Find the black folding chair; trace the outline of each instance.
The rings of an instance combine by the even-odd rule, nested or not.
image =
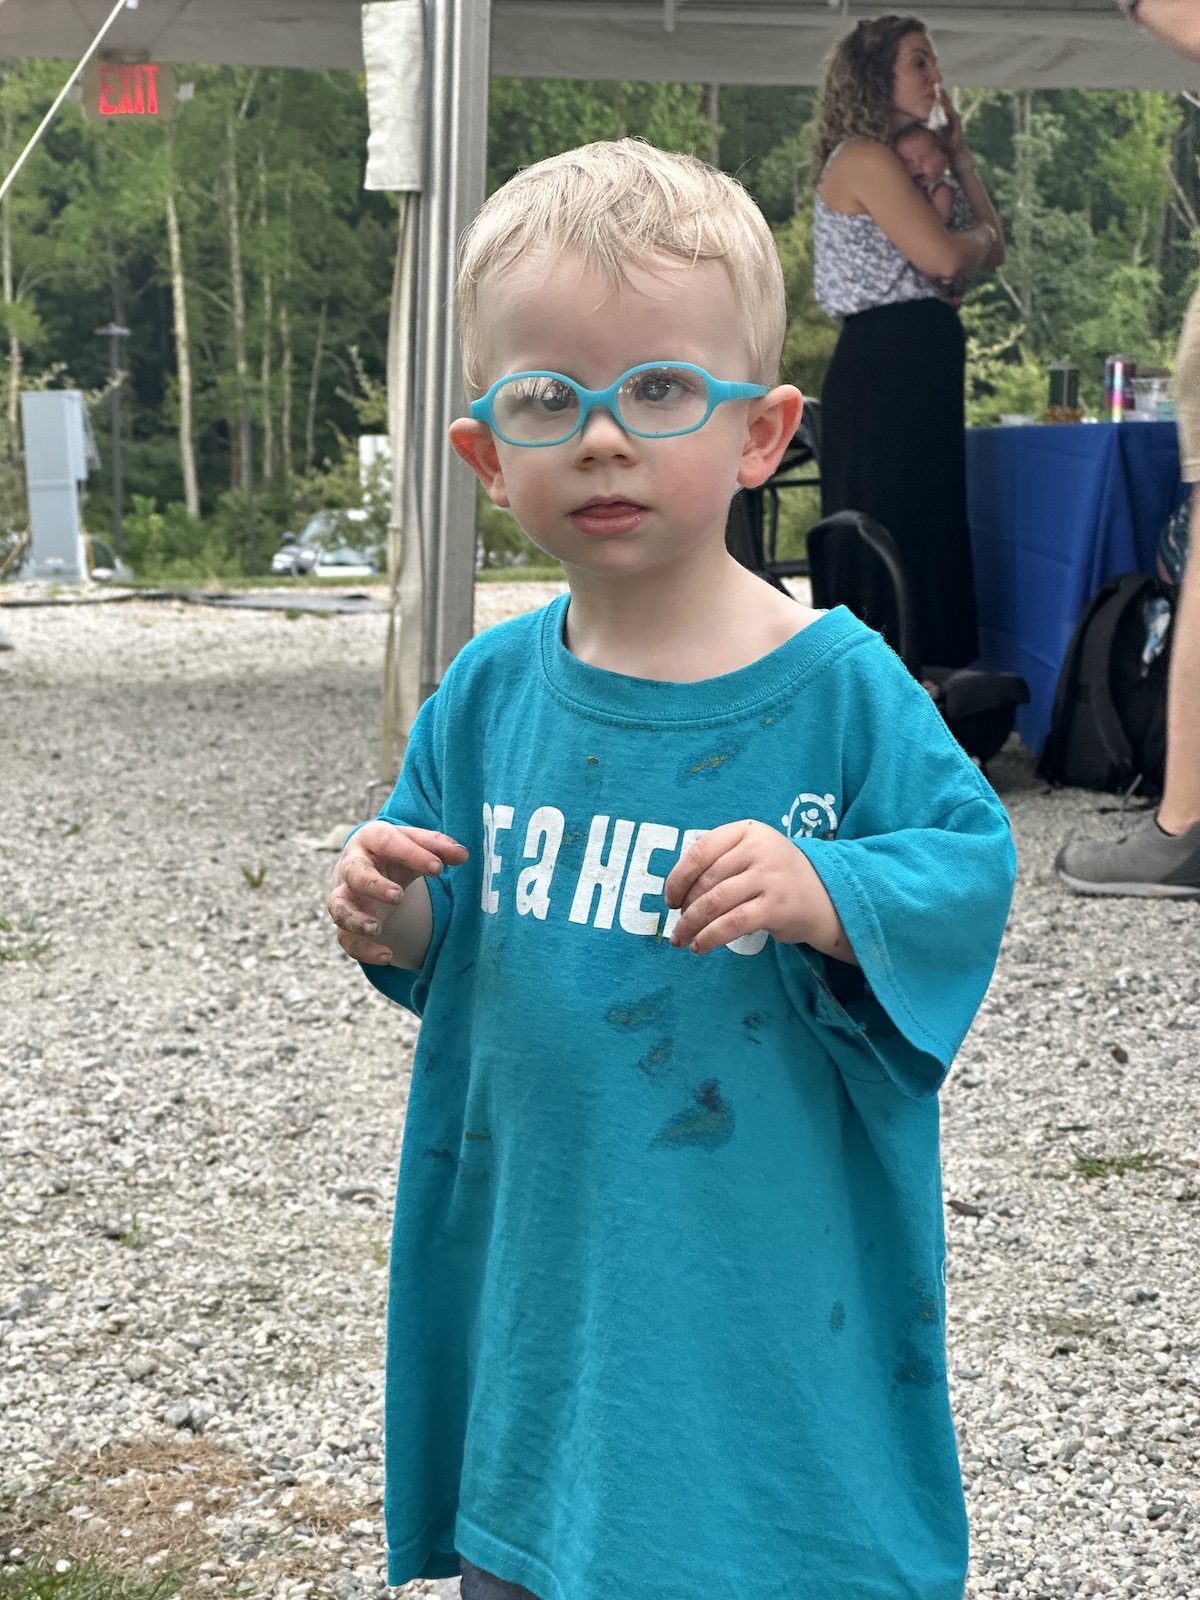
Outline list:
[[[780,590],[786,577],[810,576],[814,606],[825,610],[841,604],[885,637],[915,679],[932,686],[934,700],[958,742],[982,764],[996,754],[1013,728],[1016,708],[1029,700],[1029,687],[1019,675],[972,668],[951,668],[924,662],[907,571],[891,533],[868,514],[847,509],[819,521],[807,534],[807,559],[779,560],[777,553],[780,491],[803,485],[818,485],[821,447],[821,403],[807,400],[801,423],[774,475],[757,490],[742,489],[732,502],[726,528],[727,548],[743,564]],[[874,613],[864,599],[861,556],[864,549],[881,565],[887,581],[882,588],[887,600]]]
[[[1017,707],[1030,699],[1028,684],[1018,674],[975,668],[952,668],[924,662],[908,576],[900,552],[888,529],[867,514],[846,509],[823,519],[808,531],[808,548],[814,606],[823,610],[842,603],[869,626],[882,633],[914,678],[932,686],[934,700],[959,744],[983,764],[998,752],[1012,730]],[[863,551],[880,564],[888,580],[883,591],[888,596],[875,613],[862,603],[857,588],[861,581]]]

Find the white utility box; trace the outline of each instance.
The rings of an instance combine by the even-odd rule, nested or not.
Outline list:
[[[87,581],[88,569],[80,512],[80,492],[92,468],[101,466],[82,390],[42,390],[22,392],[21,400],[31,540],[21,576],[75,585]]]

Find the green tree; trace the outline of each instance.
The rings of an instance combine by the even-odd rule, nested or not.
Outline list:
[[[818,307],[813,290],[813,268],[811,238],[811,204],[811,199],[791,220],[775,229],[775,238],[783,269],[789,316],[781,363],[781,378],[794,383],[808,396],[818,396],[838,335],[838,326]]]
[[[489,193],[499,187],[520,169],[546,157],[591,141],[629,136],[643,138],[660,148],[707,156],[720,130],[705,114],[702,86],[578,80],[529,80],[500,78],[493,80],[489,108]]]
[[[1081,91],[1002,94],[992,91],[981,96],[973,136],[1006,226],[1009,256],[1004,268],[972,290],[963,314],[973,338],[968,394],[977,417],[992,409],[991,396],[1002,409],[1025,410],[1035,376],[1052,360],[1069,356],[1083,368],[1083,399],[1098,404],[1104,357],[1118,351],[1146,362],[1167,360],[1175,339],[1187,263],[1194,259],[1189,236],[1178,228],[1180,191],[1187,192],[1174,168],[1180,157],[1179,133],[1185,124],[1179,96]],[[1179,289],[1166,290],[1166,277]]]
[[[199,67],[178,72],[196,88],[168,128],[128,117],[89,124],[68,104],[0,210],[0,536],[25,520],[18,420],[21,388],[68,381],[103,400],[109,351],[93,330],[115,316],[130,327],[124,400],[128,541],[148,573],[234,573],[246,555],[240,414],[249,404],[261,555],[311,508],[362,501],[354,446],[360,430],[380,427],[379,406],[395,236],[392,198],[361,189],[366,114],[363,84],[354,74]],[[968,394],[973,416],[1033,408],[1049,361],[1069,356],[1083,366],[1085,398],[1097,401],[1103,357],[1117,349],[1142,361],[1168,357],[1197,269],[1200,203],[1200,109],[1188,96],[1069,90],[1029,93],[971,90],[958,94],[972,144],[1007,225],[1009,264],[972,289],[963,311],[971,348]],[[630,134],[718,161],[749,188],[776,233],[790,307],[783,372],[816,395],[838,332],[813,300],[808,136],[812,89],[501,79],[491,85],[489,183],[494,188],[524,165],[587,140]],[[25,61],[0,65],[0,165],[12,161],[71,68],[69,63]],[[529,557],[507,520],[488,527],[488,559]],[[85,515],[99,532],[111,516],[108,473],[93,481]],[[107,416],[97,409],[97,432],[106,455]]]

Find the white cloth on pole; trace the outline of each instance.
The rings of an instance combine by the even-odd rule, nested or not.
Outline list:
[[[362,36],[366,76],[369,128],[364,186],[368,190],[419,191],[423,188],[425,96],[424,91],[424,0],[370,0],[362,6]]]
[[[394,781],[420,701],[424,595],[422,546],[415,481],[412,419],[416,246],[419,200],[424,178],[425,70],[424,0],[371,0],[362,6],[362,32],[367,91],[369,130],[364,188],[404,193],[399,205],[398,245],[389,322],[387,370],[391,499],[388,534],[389,618],[384,668],[382,778]]]

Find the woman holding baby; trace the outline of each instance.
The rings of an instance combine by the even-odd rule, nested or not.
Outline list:
[[[897,542],[910,578],[926,664],[965,666],[979,654],[965,478],[964,385],[965,340],[954,303],[963,280],[1003,263],[1005,251],[1000,221],[966,147],[961,120],[945,93],[934,50],[922,21],[890,15],[859,23],[835,48],[828,62],[817,112],[814,152],[814,280],[817,299],[827,313],[842,320],[842,329],[823,388],[822,513],[857,508],[884,524]],[[865,553],[861,571],[843,575],[869,618],[887,613],[883,574]],[[922,130],[914,125],[936,126],[942,172]]]

